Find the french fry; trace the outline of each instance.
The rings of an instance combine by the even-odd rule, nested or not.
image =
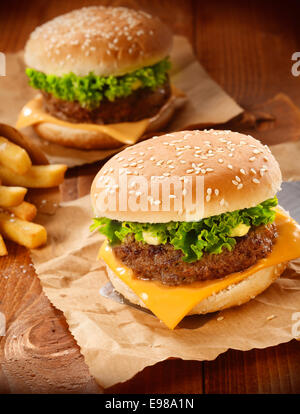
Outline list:
[[[14,207],[7,208],[6,210],[10,213],[23,220],[28,221],[32,221],[35,217],[37,213],[37,209],[35,205],[25,201],[22,202],[22,203]]]
[[[54,165],[48,165],[32,166],[26,174],[22,175],[16,174],[6,167],[0,164],[0,178],[5,185],[19,186],[23,186],[29,188],[46,188],[53,187],[57,186],[63,182],[65,172],[68,166],[60,164]]]
[[[7,249],[5,243],[1,234],[0,235],[0,256],[6,256],[8,254]]]
[[[19,244],[28,248],[33,249],[45,244],[47,240],[47,234],[46,229],[42,226],[38,224],[25,221],[15,217],[11,217],[9,213],[4,212],[0,212],[0,232],[3,236],[3,237],[11,240]]]
[[[27,152],[22,148],[3,137],[0,137],[0,163],[10,169],[14,172],[18,174],[22,175],[28,172],[32,164],[29,156]]]
[[[11,142],[17,145],[26,150],[31,160],[33,165],[45,165],[49,164],[47,159],[43,152],[32,140],[32,139],[23,134],[18,130],[7,124],[0,123],[0,136],[7,138]]]
[[[11,187],[1,186],[0,184],[0,207],[4,207],[5,208],[9,207],[13,207],[21,204],[22,203],[27,192],[27,189],[23,187]]]

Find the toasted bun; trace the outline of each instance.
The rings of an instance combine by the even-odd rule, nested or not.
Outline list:
[[[215,294],[208,297],[196,305],[187,315],[204,314],[219,311],[228,308],[244,304],[264,291],[282,274],[286,267],[286,263],[282,263],[261,270],[253,274],[237,284],[231,285],[227,288]],[[115,289],[121,294],[130,302],[145,308],[145,305],[139,297],[107,266],[107,273],[110,280]]]
[[[172,34],[166,25],[161,22],[159,18],[153,17],[147,13],[121,7],[115,7],[94,6],[80,9],[60,16],[36,28],[30,37],[25,47],[25,62],[30,67],[48,74],[60,76],[67,73],[72,72],[79,76],[85,76],[92,72],[96,75],[103,76],[114,75],[122,75],[148,65],[152,65],[169,55],[172,44]]]
[[[200,130],[176,132],[156,137],[127,148],[112,158],[104,165],[95,178],[91,190],[91,196],[95,214],[100,217],[104,216],[115,220],[158,223],[173,221],[197,221],[207,217],[245,208],[250,208],[274,196],[280,188],[282,180],[279,166],[269,149],[251,136],[229,131]],[[176,196],[163,212],[165,195],[161,191],[153,198],[151,191],[151,185],[158,181],[169,185],[171,179],[175,179],[177,188],[176,195],[172,193],[172,186],[170,193]],[[142,198],[147,200],[147,208],[135,210],[131,209],[129,201],[125,209],[118,196],[124,193],[124,175],[126,175],[129,190],[126,195],[128,200]],[[115,194],[117,202],[113,209],[103,209],[103,199],[112,192]],[[138,178],[142,176],[147,185],[142,188],[142,195],[132,190]],[[192,182],[184,188],[184,177]],[[179,206],[175,203],[176,199],[180,201]]]
[[[63,146],[82,149],[111,149],[118,148],[124,145],[123,143],[116,140],[103,132],[97,131],[77,129],[47,122],[34,125],[34,128],[37,134],[42,138]],[[145,132],[146,133],[157,131],[164,127],[170,120],[177,108],[178,108],[185,102],[185,98],[173,95],[171,97],[153,118],[151,118],[148,126]]]

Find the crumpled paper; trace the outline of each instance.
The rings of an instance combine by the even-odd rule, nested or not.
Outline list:
[[[47,246],[39,250],[32,251],[32,259],[44,291],[54,306],[63,311],[72,334],[78,343],[91,373],[99,384],[105,388],[127,380],[147,366],[172,357],[188,360],[212,360],[230,348],[245,351],[254,348],[264,348],[290,341],[293,337],[293,314],[300,311],[300,260],[292,262],[282,276],[265,292],[246,304],[239,307],[207,315],[186,317],[173,332],[150,313],[129,305],[103,296],[99,291],[108,284],[104,262],[95,260],[103,238],[97,231],[92,233],[89,230],[92,214],[88,195],[77,200],[61,204],[54,217],[40,213],[39,219],[40,223],[47,227],[49,237]]]
[[[187,101],[183,108],[179,109],[167,127],[168,131],[184,129],[192,125],[199,123],[213,124],[226,122],[239,114],[244,110],[218,85],[212,80],[195,57],[187,38],[180,36],[174,36],[174,46],[171,55],[172,64],[171,81],[178,89],[185,93]],[[0,121],[14,126],[23,105],[35,96],[37,91],[29,86],[27,77],[24,72],[23,52],[8,54],[6,58],[7,62],[7,77],[0,77]],[[31,127],[21,130],[41,148],[50,163],[62,163],[70,167],[77,166],[102,160],[125,148],[123,147],[112,150],[83,150],[68,148],[40,139]]]

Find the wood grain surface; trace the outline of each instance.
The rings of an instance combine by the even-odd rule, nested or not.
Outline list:
[[[96,4],[123,5],[143,9],[159,16],[177,33],[188,37],[199,59],[211,76],[241,105],[247,109],[273,99],[276,94],[283,93],[300,107],[300,79],[291,75],[291,54],[300,49],[300,32],[298,20],[300,9],[298,1],[218,1],[142,0],[114,1],[48,0],[0,2],[0,52],[14,52],[22,49],[29,34],[36,26],[60,14],[85,5]],[[12,243],[8,243],[9,256],[0,260],[0,311],[7,316],[7,334],[0,338],[0,393],[87,393],[97,393],[102,392],[90,375],[77,345],[69,331],[64,316],[51,305],[43,293],[30,261],[29,251]],[[242,352],[230,350],[211,362],[168,360],[147,368],[125,383],[116,385],[104,392],[113,393],[300,393],[300,342],[293,341],[272,348]],[[100,167],[100,163],[71,170],[60,190],[63,201],[73,199],[88,193],[92,179]],[[276,130],[275,124],[274,135],[278,143],[286,140]]]

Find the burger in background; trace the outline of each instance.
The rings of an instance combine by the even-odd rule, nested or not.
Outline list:
[[[91,191],[91,199],[96,217],[92,229],[98,229],[106,238],[98,255],[106,262],[108,276],[114,288],[132,303],[148,308],[172,330],[187,314],[204,314],[246,303],[268,288],[284,271],[287,261],[300,256],[300,227],[277,204],[276,194],[280,189],[282,179],[279,165],[268,148],[252,137],[229,131],[178,131],[151,139],[127,148],[105,164],[94,179]],[[125,182],[127,186],[126,199],[124,192]],[[154,186],[158,181],[161,187]]]
[[[169,121],[178,103],[173,94],[168,74],[171,64],[169,57],[172,44],[172,33],[160,19],[142,11],[137,11],[121,7],[111,7],[95,6],[76,10],[58,17],[36,28],[29,38],[25,48],[26,73],[33,88],[40,90],[41,95],[25,106],[17,124],[18,128],[33,124],[37,133],[43,138],[67,146],[87,149],[96,148],[115,148],[127,143],[146,132],[158,130]]]

